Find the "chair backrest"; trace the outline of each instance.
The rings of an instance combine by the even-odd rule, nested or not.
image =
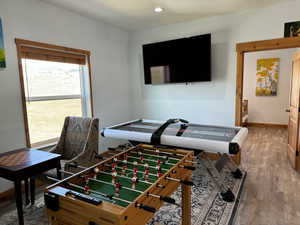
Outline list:
[[[65,125],[64,129],[62,133],[64,140],[62,156],[66,159],[71,159],[75,157],[83,151],[86,147],[88,141],[92,141],[97,142],[97,143],[93,143],[96,151],[98,150],[98,139],[96,140],[88,140],[89,136],[98,137],[98,129],[99,128],[94,126],[98,126],[98,123],[93,123],[93,121],[97,119],[92,118],[76,117],[66,117]]]

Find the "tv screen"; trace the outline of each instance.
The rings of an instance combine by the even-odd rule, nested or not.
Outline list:
[[[144,76],[145,80],[145,84],[154,84],[177,83],[202,82],[211,80],[211,33],[203,35],[179,39],[143,45]]]

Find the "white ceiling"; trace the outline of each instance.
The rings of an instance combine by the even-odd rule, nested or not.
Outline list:
[[[218,15],[253,8],[259,8],[276,3],[277,2],[290,1],[288,0],[41,0],[76,12],[82,15],[101,20],[127,29],[133,30],[156,26],[181,22],[189,20],[194,20],[203,17]],[[159,6],[165,9],[165,11],[159,14],[154,12],[154,8]]]

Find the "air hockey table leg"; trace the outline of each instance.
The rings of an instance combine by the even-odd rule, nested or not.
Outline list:
[[[232,175],[235,179],[241,179],[243,177],[243,173],[242,172],[235,163],[229,155],[224,153],[225,154],[220,154],[219,152],[220,159],[218,160],[221,160],[225,161],[226,165],[230,170]]]
[[[205,159],[201,158],[201,155],[198,155],[198,160],[201,165],[207,170],[208,174],[216,186],[217,190],[218,189],[223,200],[227,202],[232,202],[235,200],[235,196],[231,190],[224,182],[225,178],[224,175],[221,175],[219,170],[216,169],[215,165],[213,165],[213,162],[207,156],[205,152],[202,153]]]

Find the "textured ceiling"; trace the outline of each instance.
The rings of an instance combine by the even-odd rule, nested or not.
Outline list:
[[[290,0],[41,0],[70,10],[78,13],[82,15],[101,20],[127,29],[134,30],[150,27],[181,22],[185,21],[198,19],[198,18],[217,15],[234,12],[247,9],[264,7],[279,2],[288,1]],[[154,12],[154,8],[159,6],[165,9],[165,11],[159,14]]]

